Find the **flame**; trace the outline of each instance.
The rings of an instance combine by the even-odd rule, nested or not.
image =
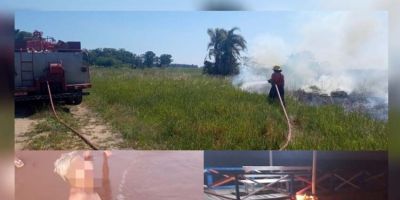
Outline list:
[[[296,196],[296,200],[318,200],[318,198],[316,196],[304,194],[297,194]]]

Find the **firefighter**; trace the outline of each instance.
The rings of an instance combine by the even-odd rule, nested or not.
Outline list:
[[[278,93],[277,93],[275,85],[277,86],[283,103],[285,106],[284,93],[284,75],[281,73],[282,71],[281,67],[277,65],[276,64],[273,68],[274,73],[272,73],[271,77],[268,81],[271,85],[271,89],[270,89],[268,97],[269,97],[269,101],[272,103],[276,98],[279,101]]]

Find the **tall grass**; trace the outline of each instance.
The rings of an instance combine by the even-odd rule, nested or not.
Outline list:
[[[90,91],[91,95],[85,98],[86,104],[96,111],[116,129],[122,133],[129,146],[136,149],[278,149],[280,144],[284,142],[287,129],[286,123],[281,109],[278,104],[268,104],[265,95],[245,92],[233,87],[229,79],[221,77],[213,77],[202,75],[199,69],[126,69],[106,69],[96,68],[91,70],[93,87]],[[387,136],[386,123],[375,121],[361,114],[347,114],[341,108],[333,106],[311,107],[300,104],[289,97],[287,101],[288,111],[293,118],[295,137],[293,142],[289,145],[289,149],[358,150],[367,150],[387,149]]]

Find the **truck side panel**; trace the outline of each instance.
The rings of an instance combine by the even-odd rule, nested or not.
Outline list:
[[[83,66],[82,59],[82,52],[41,52],[37,53],[19,52],[15,52],[15,88],[33,87],[33,80],[39,80],[40,76],[41,77],[47,74],[46,70],[50,63],[57,63],[61,62],[63,66],[65,73],[65,80],[67,85],[72,84],[83,84],[90,83],[89,77],[89,69]],[[33,78],[31,72],[28,72],[33,68]],[[25,79],[34,79],[30,82]]]

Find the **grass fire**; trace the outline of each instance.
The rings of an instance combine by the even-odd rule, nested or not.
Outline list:
[[[222,16],[217,13],[196,13],[172,12],[161,15],[155,13],[150,24],[142,13],[120,13],[113,15],[95,12],[88,18],[84,12],[68,17],[64,20],[86,20],[84,24],[94,24],[92,29],[82,28],[82,35],[70,35],[55,28],[48,31],[71,41],[81,41],[77,47],[78,42],[56,42],[41,35],[36,37],[30,32],[22,31],[26,26],[17,19],[28,19],[36,13],[23,13],[17,16],[16,44],[23,44],[30,37],[54,46],[53,51],[15,50],[21,57],[15,61],[29,67],[31,80],[16,80],[20,85],[46,82],[46,77],[34,77],[57,68],[57,77],[66,75],[65,81],[50,81],[50,86],[60,82],[61,86],[51,88],[61,97],[55,109],[62,118],[101,148],[138,149],[208,149],[216,150],[229,149],[235,150],[286,149],[293,150],[306,149],[329,150],[386,150],[388,145],[387,50],[386,15],[381,13],[328,12],[323,14],[308,12],[281,13],[278,18],[274,13],[254,12],[226,13]],[[24,130],[15,134],[23,149],[75,149],[84,147],[68,130],[61,128],[50,115],[47,104],[33,108],[34,114],[22,119],[16,119],[16,124],[23,123]],[[47,66],[46,62],[39,69],[27,55],[67,55],[79,65],[69,64],[63,56],[54,57],[53,65]],[[110,16],[114,18],[145,19],[135,28],[126,21],[111,23],[108,29],[99,29],[96,24]],[[46,13],[46,20],[37,20],[35,26],[46,29],[45,21],[66,17],[58,13]],[[75,69],[85,79],[76,83],[71,69]],[[32,86],[43,99],[48,100],[48,92]],[[63,24],[71,30],[78,30],[80,25],[72,22]],[[265,25],[249,23],[259,18]],[[183,27],[189,27],[191,31],[174,31]],[[174,20],[170,28],[163,25],[172,23],[168,20]],[[79,98],[73,99],[72,90]],[[91,94],[82,99],[86,91]],[[193,20],[198,20],[199,24],[193,25]],[[153,22],[162,26],[150,26]],[[72,96],[64,97],[66,93]],[[56,88],[62,89],[57,93]]]

